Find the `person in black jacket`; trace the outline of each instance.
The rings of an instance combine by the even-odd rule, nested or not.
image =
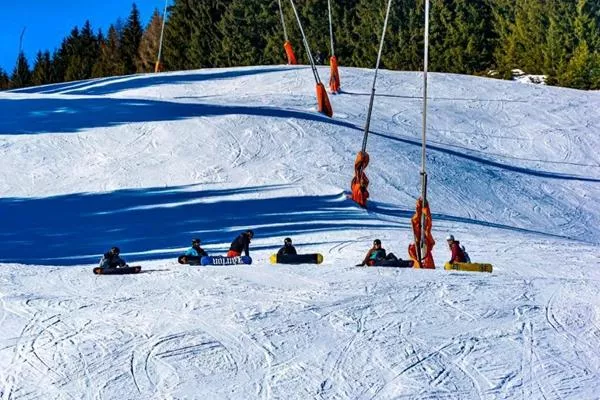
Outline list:
[[[121,250],[117,247],[112,247],[109,252],[105,253],[100,261],[99,266],[104,269],[110,268],[114,268],[123,267],[127,266],[126,262],[119,256]]]
[[[242,252],[244,252],[245,256],[249,256],[249,245],[255,233],[251,230],[247,230],[241,234],[231,243],[230,248],[227,254],[227,257],[236,257],[241,256]]]
[[[292,239],[288,237],[284,239],[284,247],[280,248],[277,254],[278,256],[287,255],[296,255],[297,253],[295,248],[292,244]]]

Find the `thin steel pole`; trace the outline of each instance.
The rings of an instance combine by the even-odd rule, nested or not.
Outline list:
[[[369,132],[370,127],[370,123],[371,117],[375,94],[376,88],[376,83],[384,41],[387,28],[388,21],[392,0],[389,0],[387,7],[383,30],[380,43],[373,82],[368,112],[367,116],[367,120],[365,126],[363,141],[362,146],[362,151],[365,152],[366,150],[367,140]]]
[[[286,28],[286,26],[283,13],[281,2],[281,0],[278,0],[279,9],[280,13],[281,20],[283,28],[284,36],[284,40],[287,41],[288,41],[288,36]]]
[[[423,76],[424,80],[423,87],[423,118],[422,141],[422,151],[421,170],[422,188],[421,195],[423,202],[423,207],[427,206],[427,184],[426,161],[426,142],[427,120],[427,103],[428,87],[427,83],[428,71],[428,56],[429,34],[429,0],[425,0],[425,20],[424,43],[424,70]],[[421,213],[421,248],[424,249],[425,241],[425,214]],[[421,256],[425,255],[421,251]]]
[[[328,0],[328,4],[329,24],[330,36],[331,52],[331,56],[335,56],[334,43],[333,35],[332,18],[331,4],[331,0]]]
[[[291,5],[298,23],[298,25],[302,35],[303,41],[308,57],[315,80],[317,84],[322,82],[321,81],[310,50],[309,45],[300,20],[299,15],[294,4],[293,0],[290,0]]]
[[[161,32],[159,43],[159,49],[157,61],[157,65],[160,65],[160,63],[162,51],[163,38],[165,25],[168,0],[165,0],[165,4],[163,14],[163,19],[162,23]]]

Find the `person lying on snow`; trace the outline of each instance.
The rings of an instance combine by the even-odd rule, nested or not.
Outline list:
[[[117,247],[112,247],[108,252],[104,254],[99,264],[100,268],[106,269],[123,267],[127,266],[126,262],[119,256],[121,250]]]
[[[229,257],[236,257],[241,256],[242,252],[244,252],[245,256],[249,256],[249,245],[255,233],[251,230],[247,230],[241,234],[231,243],[230,248],[226,256]]]
[[[381,247],[381,242],[379,239],[375,239],[373,243],[373,247],[369,250],[362,263],[355,265],[358,266],[366,266],[364,265],[375,266],[380,262],[386,260],[397,260],[397,257],[392,253],[386,254],[386,250]]]
[[[455,240],[454,236],[451,234],[446,238],[449,248],[451,252],[451,259],[448,261],[450,264],[458,262],[470,262],[470,258],[466,252],[464,246],[461,246],[459,241]]]
[[[295,248],[292,244],[292,239],[288,237],[284,239],[284,247],[280,248],[277,254],[278,256],[287,255],[297,255],[296,249]]]

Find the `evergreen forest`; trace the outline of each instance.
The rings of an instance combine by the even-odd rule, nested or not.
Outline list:
[[[430,34],[429,71],[492,76],[509,79],[513,69],[520,69],[528,74],[545,75],[547,84],[582,89],[600,89],[600,0],[430,0]],[[160,66],[163,71],[218,67],[281,64],[286,62],[283,27],[277,0],[172,0],[167,10]],[[156,9],[144,27],[138,8],[134,3],[126,20],[119,18],[104,32],[93,28],[90,20],[74,28],[55,51],[40,50],[34,60],[28,60],[23,52],[19,53],[13,71],[0,70],[0,90],[94,78],[153,72],[158,55],[163,19],[162,13]],[[341,66],[374,68],[387,0],[331,0],[335,53]],[[394,70],[423,70],[424,0],[393,0],[381,63],[382,68]],[[327,0],[295,0],[296,7],[315,60],[327,64],[331,52]],[[308,62],[295,16],[288,0],[281,0],[285,27],[300,64]]]

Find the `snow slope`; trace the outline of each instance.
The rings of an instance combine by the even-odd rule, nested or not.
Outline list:
[[[411,238],[410,222],[419,188],[421,120],[421,74],[381,71],[368,145],[371,204],[365,212],[346,198],[366,116],[373,71],[342,68],[342,94],[330,97],[335,112],[332,120],[315,112],[314,83],[308,67],[273,66],[207,70],[84,81],[0,93],[0,399],[320,398],[325,399],[470,398],[597,399],[600,392],[600,309],[599,284],[600,200],[600,93],[438,73],[431,76],[428,139],[429,200],[433,211],[434,257],[439,268],[449,256],[443,238],[452,232],[467,248],[473,260],[494,263],[493,275],[354,267],[377,236],[387,249],[404,258]],[[174,260],[194,237],[201,237],[209,253],[224,253],[233,237],[247,227],[255,230],[252,267],[181,267]],[[102,252],[117,243],[130,263],[143,264],[145,273],[134,276],[93,276],[90,271]],[[267,259],[289,235],[301,252],[322,252],[326,261],[320,266],[271,266]]]

